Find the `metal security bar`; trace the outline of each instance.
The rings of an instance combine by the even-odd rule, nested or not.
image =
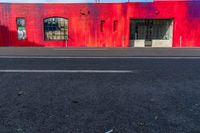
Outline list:
[[[49,19],[45,19],[44,22],[44,28],[45,40],[68,40],[68,20],[63,18],[47,18]]]
[[[171,24],[172,21],[171,20],[163,19],[139,19],[135,20],[131,20],[131,34],[130,36],[132,40],[164,40],[169,40],[169,28]]]

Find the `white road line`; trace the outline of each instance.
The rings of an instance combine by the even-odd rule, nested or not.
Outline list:
[[[144,56],[138,57],[140,56],[136,57],[138,56],[134,57],[64,57],[66,56],[61,57],[47,56],[0,56],[0,59],[21,59],[19,58],[24,59],[200,59],[200,56],[194,57],[190,56],[192,57],[188,56],[189,57],[184,56],[186,57],[182,56],[176,56],[172,57],[174,56],[169,57],[155,56],[149,57],[151,56]]]
[[[137,73],[139,71],[134,70],[136,71],[132,70],[8,70],[4,69],[6,70],[0,70],[0,73],[135,73],[133,72]]]

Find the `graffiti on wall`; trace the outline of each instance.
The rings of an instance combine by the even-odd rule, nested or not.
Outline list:
[[[18,39],[21,40],[25,40],[26,38],[26,34],[25,23],[25,19],[23,18],[17,18],[17,27]]]

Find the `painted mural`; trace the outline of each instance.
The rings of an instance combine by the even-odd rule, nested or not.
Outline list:
[[[163,47],[167,46],[172,47],[200,47],[200,9],[199,11],[200,1],[155,1],[153,2],[145,2],[109,3],[95,3],[53,4],[42,3],[38,4],[30,3],[0,3],[0,46],[23,46],[27,47],[31,46],[48,47],[124,47],[146,46],[147,42],[150,46]],[[148,20],[147,23],[142,23],[134,28],[134,22],[138,20]],[[59,18],[57,22],[51,21],[51,23],[46,21],[49,18]],[[139,34],[144,37],[141,38],[131,37]],[[156,21],[154,20],[166,20],[169,22]],[[158,36],[164,36],[169,35],[164,39]],[[62,18],[67,21],[61,22]]]

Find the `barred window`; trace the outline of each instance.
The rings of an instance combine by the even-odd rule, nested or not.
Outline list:
[[[45,19],[44,22],[44,28],[45,40],[68,40],[68,20],[63,18],[47,18],[49,19]]]
[[[172,23],[172,20],[170,19],[138,19],[134,20],[131,20],[131,27],[130,25],[131,31],[131,39],[136,39],[134,40],[140,39],[138,40],[142,39],[158,40],[169,40],[170,38],[170,27]]]

